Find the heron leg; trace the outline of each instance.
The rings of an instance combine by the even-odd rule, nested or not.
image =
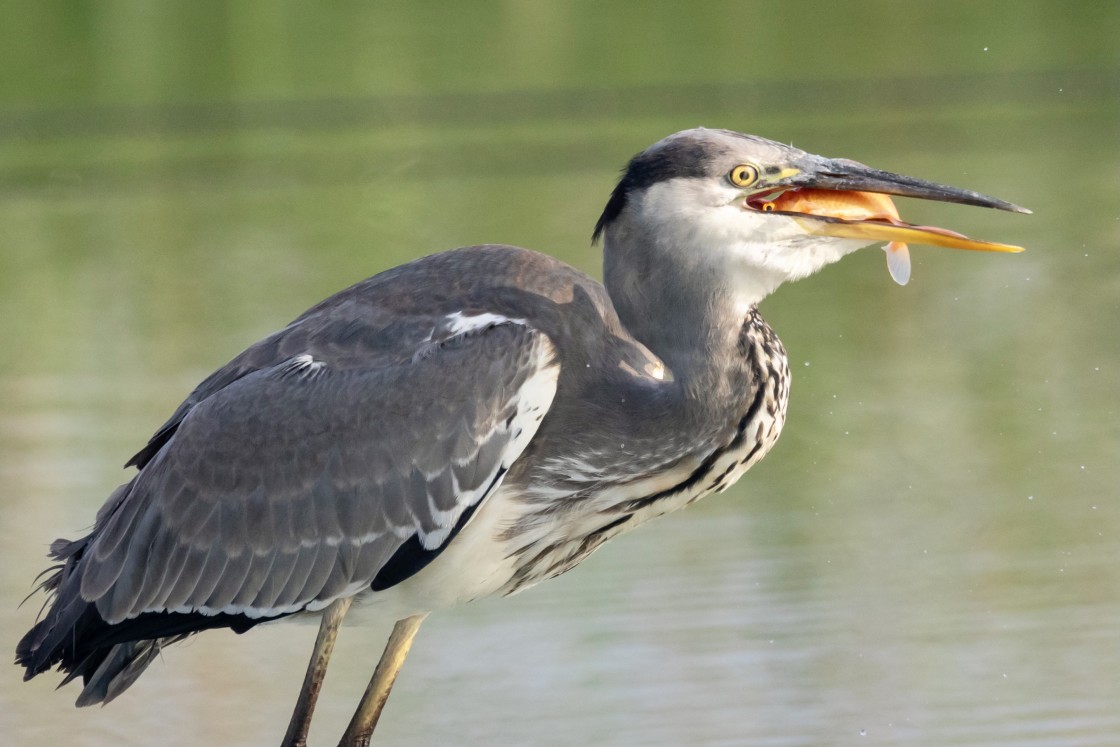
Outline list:
[[[367,747],[374,729],[400,669],[410,649],[412,640],[426,616],[426,612],[399,620],[395,625],[388,642],[359,706],[339,743],[339,747]]]
[[[324,678],[340,625],[352,602],[352,597],[346,597],[333,601],[323,613],[312,656],[309,662],[302,688],[281,747],[306,747],[308,733],[313,712]]]

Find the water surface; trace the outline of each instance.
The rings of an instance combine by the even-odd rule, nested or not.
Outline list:
[[[894,287],[877,248],[779,292],[762,309],[789,348],[795,377],[787,429],[774,452],[731,491],[613,542],[572,573],[523,595],[434,616],[425,624],[377,733],[384,743],[566,745],[1115,745],[1120,731],[1120,411],[1120,58],[1118,9],[1038,2],[908,4],[644,3],[641,10],[590,3],[288,6],[118,2],[77,12],[40,3],[9,14],[0,36],[0,318],[0,555],[0,639],[10,650],[35,617],[39,597],[18,609],[53,537],[79,534],[124,473],[119,468],[200,378],[325,295],[386,267],[442,248],[493,240],[546,250],[598,275],[590,231],[625,159],[664,134],[700,123],[755,132],[820,152],[992,193],[1036,209],[1030,218],[959,207],[899,202],[904,217],[1029,247],[1023,256],[985,256],[916,247],[911,285]],[[0,671],[0,731],[20,745],[277,744],[299,685],[315,627],[279,624],[240,637],[217,631],[168,650],[129,692],[105,709],[74,709],[75,686],[54,693],[54,674],[23,684],[14,666]],[[345,630],[311,737],[323,745],[339,735],[380,652],[385,630]]]

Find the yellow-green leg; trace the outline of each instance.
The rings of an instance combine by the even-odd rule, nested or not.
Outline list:
[[[413,638],[428,613],[423,613],[402,619],[395,624],[393,631],[360,704],[340,742],[340,747],[367,747],[374,729],[400,669],[409,651]]]
[[[319,630],[300,694],[286,734],[281,747],[306,747],[309,728],[314,709],[336,639],[339,627],[352,602],[351,596],[333,601],[323,613]]]

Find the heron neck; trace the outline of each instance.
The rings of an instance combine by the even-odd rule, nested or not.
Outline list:
[[[689,396],[710,399],[727,390],[740,386],[745,362],[739,347],[740,333],[744,320],[755,311],[754,301],[736,292],[731,279],[717,267],[701,262],[641,262],[639,258],[652,259],[646,252],[628,252],[620,256],[606,250],[604,282],[621,321],[630,333],[663,361]]]

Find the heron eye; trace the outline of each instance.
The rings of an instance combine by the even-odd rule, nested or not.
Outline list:
[[[758,178],[759,174],[757,168],[748,164],[742,164],[734,167],[729,174],[729,178],[733,185],[740,187],[747,187],[754,183]]]

